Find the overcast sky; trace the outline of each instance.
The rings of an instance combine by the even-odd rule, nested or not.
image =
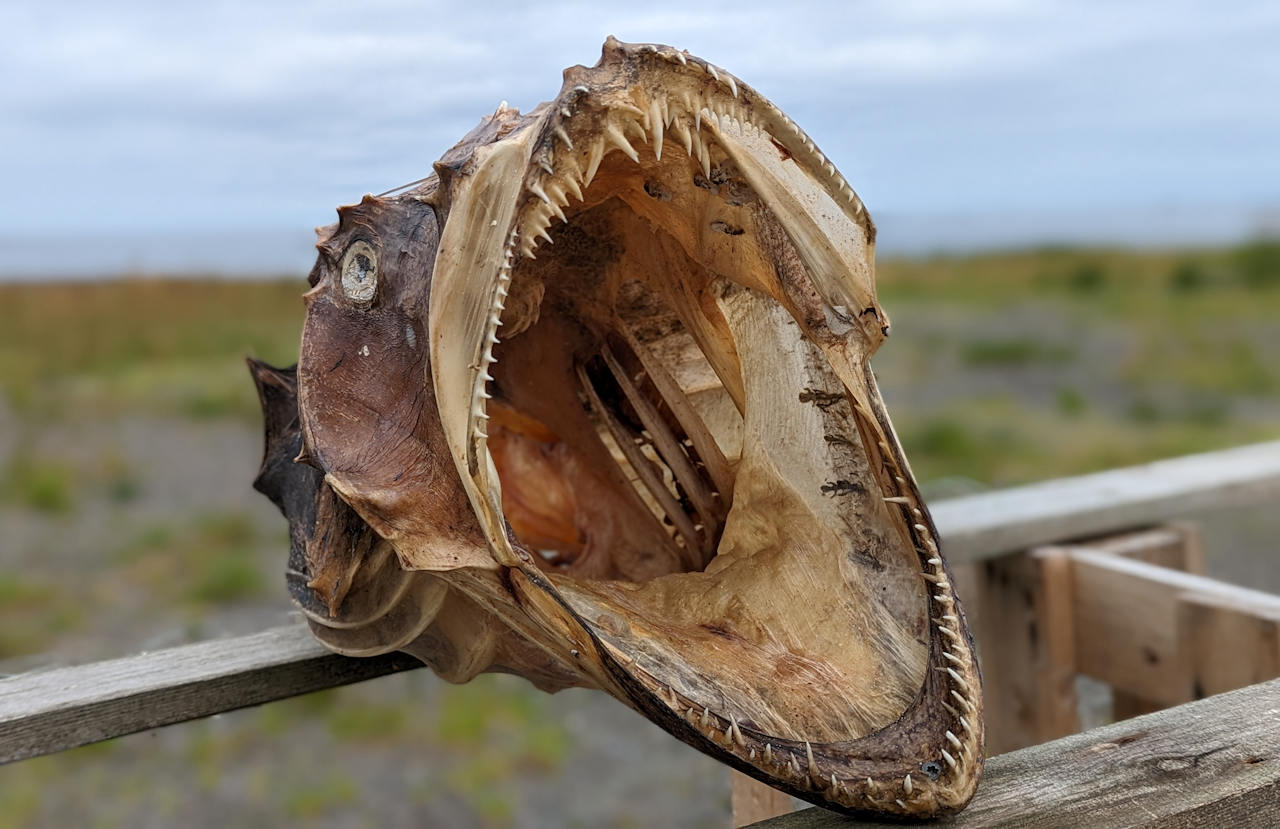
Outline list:
[[[332,221],[334,207],[427,175],[434,160],[502,99],[525,110],[557,93],[564,66],[595,63],[604,37],[670,43],[717,63],[755,86],[804,126],[854,185],[877,217],[1101,215],[1160,210],[1184,216],[1276,212],[1280,201],[1280,2],[1033,2],[1029,0],[894,0],[890,2],[573,3],[287,2],[5,2],[0,18],[6,38],[0,53],[0,236],[193,234],[296,231]]]

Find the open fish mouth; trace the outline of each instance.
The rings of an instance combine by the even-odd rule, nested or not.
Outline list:
[[[597,686],[621,699],[682,740],[782,790],[837,810],[924,817],[956,812],[971,799],[983,764],[981,687],[973,646],[929,517],[867,364],[889,330],[874,287],[874,227],[857,195],[799,127],[748,85],[709,63],[670,48],[609,40],[597,66],[569,68],[558,98],[524,115],[503,106],[439,161],[434,181],[412,192],[356,208],[402,216],[399,227],[438,232],[428,243],[406,235],[394,251],[381,219],[349,215],[322,241],[298,377],[303,453],[336,495],[368,524],[362,532],[341,531],[348,582],[395,570],[395,595],[431,605],[407,632],[381,641],[405,649],[449,608],[444,593],[455,589],[505,632],[477,665],[524,672],[543,686]],[[352,333],[379,343],[365,378],[334,386],[347,356],[361,347]],[[359,402],[377,429],[333,415],[363,382],[376,399]],[[332,601],[310,614],[319,629],[352,630]],[[423,449],[383,462],[398,425]],[[418,358],[397,357],[378,326],[413,340]],[[368,283],[380,258],[391,279],[417,280],[415,289]],[[455,633],[433,633],[453,657],[468,645]],[[418,572],[429,588],[404,587],[405,572]],[[421,654],[429,663],[442,652],[438,641]]]

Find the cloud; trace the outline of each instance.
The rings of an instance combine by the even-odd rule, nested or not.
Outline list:
[[[167,3],[128,1],[8,4],[0,23],[11,35],[0,53],[0,139],[6,148],[0,218],[8,232],[253,226],[306,227],[329,220],[333,206],[423,176],[432,161],[502,99],[527,109],[557,92],[563,66],[595,62],[603,36],[670,42],[720,63],[771,97],[809,130],[875,209],[924,214],[971,209],[1011,210],[1216,200],[1280,204],[1275,146],[1280,146],[1280,112],[1268,103],[1280,85],[1280,7],[1264,2],[1234,3],[1230,13],[1187,0],[1130,4],[1005,0],[769,3],[743,0],[726,7],[667,2],[639,4],[560,3],[252,2]]]

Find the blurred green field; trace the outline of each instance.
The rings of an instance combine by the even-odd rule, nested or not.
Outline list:
[[[250,487],[260,442],[257,401],[243,361],[249,354],[280,365],[296,360],[303,310],[303,279],[294,281],[132,280],[88,283],[0,285],[0,634],[0,672],[106,657],[280,622],[288,606],[281,577],[286,541],[282,519]],[[1056,249],[976,256],[881,260],[878,287],[894,331],[872,363],[916,475],[934,498],[1280,437],[1280,242],[1259,242],[1232,249],[1167,252]],[[590,773],[594,787],[605,783],[591,766],[619,762],[574,715],[586,697],[544,697],[512,677],[483,677],[465,688],[446,688],[423,672],[286,702],[0,769],[0,827],[73,824],[91,814],[97,824],[214,825],[230,817],[251,826],[325,817],[332,824],[419,825],[422,821],[501,826]],[[712,764],[655,732],[653,760],[689,787],[686,804],[719,789]],[[626,825],[628,810],[657,796],[641,779],[617,782],[615,812],[590,812],[580,825]],[[722,823],[728,795],[713,795],[706,812]]]
[[[1280,243],[1263,241],[1228,250],[1162,252],[1056,249],[981,256],[882,261],[878,266],[881,300],[897,325],[875,365],[917,473],[924,480],[960,474],[986,484],[1004,484],[1253,440],[1274,428],[1272,404],[1280,390],[1280,333],[1274,319],[1280,304]],[[0,285],[0,389],[20,419],[42,421],[87,412],[105,416],[168,415],[199,420],[226,417],[255,421],[258,407],[241,361],[247,354],[281,364],[295,360],[302,317],[301,282],[127,280],[100,283]],[[8,494],[56,509],[63,503],[55,469],[34,476],[36,492],[12,492],[27,485],[8,480]],[[1053,382],[1052,394],[1028,397],[1024,389],[1040,387]],[[10,479],[34,480],[29,465]],[[954,382],[956,375],[972,381],[968,393]],[[948,390],[947,395],[928,393],[936,381]],[[993,377],[1010,388],[992,390]]]

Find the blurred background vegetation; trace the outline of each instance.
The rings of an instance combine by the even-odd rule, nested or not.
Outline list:
[[[249,354],[280,365],[295,361],[303,313],[300,281],[226,281],[210,279],[0,284],[0,673],[106,658],[211,636],[246,632],[286,621],[289,607],[281,579],[287,541],[283,520],[250,487],[260,449],[258,405],[242,359]],[[1280,243],[1263,240],[1229,249],[1153,252],[1065,249],[880,261],[879,291],[895,327],[873,365],[915,471],[933,498],[1280,437]],[[512,677],[484,677],[463,688],[448,687],[424,670],[0,768],[0,827],[80,824],[90,815],[95,825],[275,825],[302,820],[328,825],[625,825],[665,804],[686,824],[722,825],[729,805],[724,770],[608,700],[581,691],[546,697]]]

